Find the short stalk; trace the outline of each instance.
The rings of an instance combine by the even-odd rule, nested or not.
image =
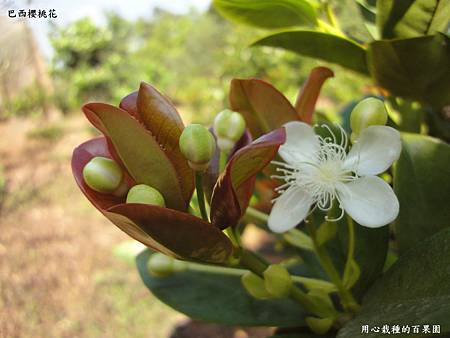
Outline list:
[[[348,231],[348,250],[347,259],[344,271],[344,276],[349,276],[352,262],[353,260],[354,255],[355,241],[354,224],[353,220],[351,217],[347,217]]]
[[[326,249],[322,246],[318,244],[316,234],[316,230],[312,220],[308,220],[305,222],[314,244],[315,251],[320,262],[325,271],[332,281],[336,286],[341,299],[342,304],[345,310],[352,312],[357,312],[360,307],[349,290],[346,289],[338,272],[334,266],[332,261]]]
[[[228,156],[228,152],[222,150],[220,151],[219,162],[219,173],[222,173],[224,171],[227,161]]]
[[[203,173],[198,171],[196,171],[195,178],[196,190],[197,194],[197,198],[200,211],[202,217],[205,221],[209,222],[208,214],[206,209],[204,193],[203,188],[203,183],[202,181],[203,177]]]

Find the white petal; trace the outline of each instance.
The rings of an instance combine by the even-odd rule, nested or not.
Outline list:
[[[315,158],[320,148],[319,142],[313,128],[309,125],[302,122],[295,121],[284,124],[286,131],[286,141],[279,149],[279,154],[283,159],[285,161],[290,164],[294,164],[303,161],[314,161]]]
[[[286,191],[276,200],[269,217],[268,222],[268,227],[274,232],[280,233],[289,230],[305,219],[313,202],[311,197],[307,192],[296,186],[292,186]]]
[[[338,188],[338,193],[344,209],[352,219],[364,226],[371,228],[375,228],[383,226],[395,220],[399,211],[399,203],[397,198],[391,187],[383,180],[376,176],[369,176],[359,178]]]
[[[393,162],[399,158],[401,151],[401,146],[400,133],[392,127],[375,125],[377,126],[370,126],[362,131],[357,141],[353,146],[346,159],[345,166],[358,174],[363,176],[368,175],[376,175],[382,173],[391,166]]]

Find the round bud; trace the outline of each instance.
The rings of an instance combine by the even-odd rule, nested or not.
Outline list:
[[[361,131],[369,126],[374,125],[385,125],[388,118],[388,114],[385,106],[382,100],[375,98],[371,97],[363,100],[358,103],[354,108],[351,113],[350,118],[350,126],[352,131],[351,139],[353,143],[358,137]]]
[[[253,297],[257,299],[267,299],[271,298],[271,294],[267,291],[264,285],[264,280],[255,274],[249,271],[247,271],[241,278],[241,282],[243,286],[249,294]]]
[[[206,169],[215,151],[215,141],[213,135],[203,126],[199,124],[191,124],[184,129],[180,137],[179,142],[180,150],[187,160],[191,168],[197,171],[202,171]]]
[[[329,331],[333,324],[334,320],[331,318],[324,318],[308,317],[305,319],[306,323],[311,330],[313,332],[319,335],[322,335]]]
[[[292,285],[292,280],[290,274],[285,267],[278,264],[274,264],[269,266],[263,273],[264,277],[264,284],[267,291],[274,297],[279,298],[286,297],[290,294]]]
[[[83,178],[85,183],[92,189],[98,192],[103,193],[113,193],[120,188],[123,178],[123,174],[122,170],[118,164],[113,160],[108,158],[102,157],[94,157],[84,166],[83,171]]]
[[[150,258],[147,263],[147,267],[152,275],[156,277],[166,277],[172,274],[174,271],[173,267],[174,263],[174,259],[161,253],[154,253]]]
[[[132,187],[129,191],[126,199],[126,203],[136,203],[154,205],[162,207],[165,207],[165,203],[164,198],[161,193],[157,190],[147,185],[143,184],[139,184]]]
[[[242,115],[236,112],[226,109],[221,112],[215,117],[214,124],[214,131],[217,137],[217,143],[219,148],[223,151],[230,151],[234,146],[237,141],[241,138],[245,131],[246,125],[245,120]]]

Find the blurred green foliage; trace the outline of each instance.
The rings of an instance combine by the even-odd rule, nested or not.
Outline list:
[[[8,118],[12,116],[32,116],[41,115],[43,112],[45,104],[51,97],[39,86],[34,82],[28,86],[18,95],[13,98],[7,102],[5,102],[0,112],[0,119],[4,119]]]
[[[246,27],[234,26],[221,17],[211,8],[206,14],[192,11],[184,15],[177,15],[161,10],[155,10],[151,18],[129,21],[113,13],[107,13],[104,25],[95,24],[90,18],[85,18],[63,27],[54,27],[51,33],[51,42],[55,51],[52,63],[52,71],[56,90],[55,99],[57,106],[64,112],[76,111],[86,101],[102,101],[117,103],[128,93],[137,89],[140,81],[150,82],[172,99],[185,118],[198,122],[211,122],[214,114],[228,105],[229,82],[236,77],[255,77],[269,80],[293,100],[311,69],[319,63],[313,60],[306,60],[292,53],[268,48],[248,48],[249,44],[258,36],[258,32]],[[364,79],[343,71],[337,79],[332,80],[325,88],[325,94],[330,99],[324,108],[335,109],[335,104],[354,99],[354,92],[360,92]]]

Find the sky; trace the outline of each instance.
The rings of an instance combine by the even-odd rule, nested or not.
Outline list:
[[[211,0],[78,0],[74,1],[60,0],[32,0],[30,5],[28,0],[0,0],[0,15],[8,16],[8,10],[33,9],[56,10],[57,18],[53,19],[43,19],[36,18],[26,19],[32,30],[45,57],[48,58],[52,56],[52,50],[47,37],[49,26],[48,20],[51,20],[58,25],[64,25],[85,16],[89,16],[96,22],[101,23],[103,20],[103,12],[110,10],[115,11],[119,13],[124,17],[128,19],[135,19],[139,17],[149,17],[155,7],[159,7],[175,13],[184,13],[193,8],[203,11],[209,7]]]

